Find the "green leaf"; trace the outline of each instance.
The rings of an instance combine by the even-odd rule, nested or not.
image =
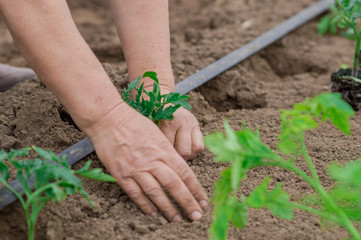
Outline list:
[[[4,180],[5,182],[8,181],[9,177],[9,171],[8,167],[5,163],[0,161],[0,174],[1,172],[0,178]]]
[[[230,196],[231,190],[231,183],[230,185],[231,179],[231,169],[228,168],[221,173],[221,177],[220,178],[215,184],[215,189],[211,200],[212,202],[217,204],[221,204],[227,201],[229,194]]]
[[[357,160],[350,162],[343,167],[340,166],[335,164],[330,165],[328,171],[330,176],[335,180],[342,183],[350,186],[354,186],[361,187],[361,158],[357,159]]]
[[[268,184],[270,180],[270,177],[266,177],[263,182],[255,188],[253,190],[247,199],[247,204],[253,208],[261,208],[265,206],[266,202],[267,192],[268,188]]]
[[[44,150],[40,148],[38,148],[34,146],[32,148],[37,152],[39,156],[47,160],[53,160],[55,155],[55,153],[54,155],[51,151],[47,150]]]
[[[231,214],[229,218],[233,225],[238,228],[241,229],[242,229],[247,225],[248,217],[248,206],[244,198],[242,201],[243,202],[239,202],[237,198],[233,196],[233,197],[230,198],[229,203],[229,207],[231,210]]]
[[[243,169],[242,168],[242,158],[238,156],[236,156],[231,166],[231,184],[233,192],[234,193],[236,193],[240,185],[240,181],[245,177],[245,173]]]
[[[282,153],[287,154],[291,154],[295,152],[299,149],[299,145],[291,136],[287,136],[287,137],[281,139],[278,144],[277,147]]]
[[[171,120],[175,117],[173,117],[173,113],[181,106],[179,105],[175,106],[170,106],[163,110],[159,109],[156,113],[153,119],[156,120],[163,120],[161,119],[167,120]]]
[[[117,180],[113,177],[103,172],[102,169],[98,168],[93,169],[87,170],[86,170],[76,173],[86,178],[92,179],[100,181],[109,182],[116,182]]]
[[[289,196],[282,188],[282,184],[278,184],[272,191],[268,191],[268,185],[271,177],[267,177],[261,184],[254,189],[246,200],[248,205],[254,208],[261,208],[265,207],[269,209],[273,214],[281,218],[291,220],[293,219],[293,210],[291,205],[289,201]]]
[[[323,117],[323,121],[330,119],[333,124],[339,128],[343,133],[350,135],[350,117],[354,116],[355,114],[351,106],[346,103],[341,97],[341,94],[333,93],[327,93],[316,96],[311,102],[313,113],[318,111],[322,113]]]
[[[159,85],[159,81],[156,73],[151,71],[148,71],[143,74],[143,78],[148,77],[155,81],[157,85],[158,83]]]
[[[325,15],[327,16],[322,17],[319,23],[318,24],[318,33],[322,35],[323,35],[329,30],[331,19],[332,19],[330,15]]]
[[[62,188],[61,188],[57,185],[52,185],[51,190],[52,190],[53,198],[57,203],[59,203],[66,198],[66,192],[65,194]]]
[[[289,201],[290,197],[282,188],[282,184],[278,184],[275,188],[268,193],[266,198],[266,202],[265,206],[275,215],[281,218],[291,220],[293,219],[293,209]]]
[[[210,240],[226,240],[227,238],[227,234],[229,226],[229,222],[227,214],[225,211],[221,211],[216,208],[213,216],[213,220],[208,232],[210,236]]]
[[[1,149],[0,152],[0,162],[3,162],[8,156],[8,154],[4,151],[6,150]]]
[[[88,170],[91,164],[91,162],[89,159],[82,168],[76,171],[77,175],[78,174],[80,173]]]
[[[189,96],[182,96],[178,93],[174,93],[172,92],[167,94],[161,95],[161,91],[159,81],[155,72],[145,72],[142,76],[137,78],[134,82],[128,84],[128,88],[125,89],[122,97],[124,101],[137,111],[146,117],[153,121],[156,120],[159,124],[159,120],[174,120],[173,113],[180,107],[190,110],[191,109],[190,105],[186,101]],[[146,77],[150,78],[154,80],[153,87],[152,91],[146,91],[144,88],[144,83],[138,88],[136,88],[140,81],[142,77],[144,78]],[[134,100],[130,98],[130,92],[132,89],[136,89],[137,93]],[[145,100],[143,97],[144,95],[148,96],[150,100]],[[167,105],[170,104],[170,106]]]
[[[211,201],[215,205],[213,213],[213,220],[208,232],[210,236],[210,239],[226,239],[229,226],[229,218],[231,209],[229,209],[228,201],[231,191],[230,179],[231,177],[231,169],[226,169],[221,173],[221,177],[216,183],[214,192]]]
[[[219,132],[215,132],[211,134],[204,137],[204,142],[206,146],[211,152],[215,154],[216,157],[215,157],[214,161],[219,162],[228,162],[232,161],[237,153],[238,152],[234,150],[233,142],[231,145],[230,140],[227,139],[225,135]]]

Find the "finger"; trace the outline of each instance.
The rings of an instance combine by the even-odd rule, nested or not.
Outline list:
[[[172,165],[175,172],[176,172],[183,182],[188,188],[198,202],[201,207],[203,208],[207,207],[208,203],[208,198],[206,193],[204,189],[201,185],[194,173],[191,169],[186,162],[178,161],[173,165]]]
[[[159,211],[157,209],[144,193],[142,189],[140,187],[134,180],[130,179],[126,179],[119,183],[121,187],[126,193],[135,203],[145,214],[152,216],[157,215],[155,214]]]
[[[179,177],[173,170],[168,167],[161,168],[163,169],[157,168],[151,172],[166,190],[170,193],[179,205],[186,211],[188,215],[193,221],[198,220],[202,217],[202,213],[203,213],[202,209],[197,201],[189,190]]]
[[[165,216],[169,221],[174,222],[178,222],[182,220],[181,214],[178,212],[161,187],[158,182],[151,174],[143,172],[135,176],[134,175],[134,180],[140,185],[144,192],[159,209]]]
[[[173,147],[175,142],[176,131],[175,129],[171,129],[173,128],[163,120],[163,121],[160,122],[160,126],[159,127],[162,132],[166,137],[172,145]]]
[[[181,127],[176,133],[174,146],[178,153],[186,160],[188,160],[192,153],[192,134],[191,129],[187,128],[183,128]]]
[[[203,135],[200,130],[199,128],[193,128],[192,133],[192,153],[189,159],[193,159],[199,155],[200,153],[204,151],[204,146]]]

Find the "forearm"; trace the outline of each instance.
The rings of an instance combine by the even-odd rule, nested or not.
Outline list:
[[[101,65],[87,45],[79,33],[71,18],[70,13],[65,0],[30,0],[26,1],[18,0],[0,0],[0,10],[3,15],[17,46],[20,50],[24,57],[40,78],[57,97],[67,109],[80,128],[88,128],[94,121],[98,121],[101,117],[121,102],[120,96],[108,77]]]
[[[162,89],[172,91],[174,90],[174,79],[171,66],[170,57],[170,44],[169,27],[168,4],[168,0],[110,0],[112,11],[125,56],[126,61],[128,66],[129,80],[133,80],[146,71],[154,71],[158,74],[161,84]],[[153,83],[152,81],[147,81],[144,87],[151,87]]]

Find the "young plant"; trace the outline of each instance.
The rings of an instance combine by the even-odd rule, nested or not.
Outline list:
[[[355,114],[352,108],[342,100],[339,94],[326,93],[307,100],[301,103],[295,104],[292,110],[281,110],[281,132],[279,136],[278,150],[289,158],[283,158],[260,141],[259,132],[248,129],[243,125],[243,130],[234,132],[228,123],[224,120],[225,134],[217,132],[205,137],[205,143],[208,149],[214,153],[216,162],[229,162],[231,166],[221,173],[221,177],[215,185],[215,190],[212,200],[214,204],[213,221],[210,227],[209,232],[211,239],[226,239],[230,221],[235,226],[241,229],[247,225],[248,208],[267,208],[275,215],[281,218],[293,220],[293,208],[299,209],[316,214],[323,218],[345,227],[354,239],[361,239],[360,234],[353,224],[353,221],[357,222],[361,221],[361,159],[352,162],[343,167],[336,165],[330,165],[329,174],[335,181],[335,187],[328,191],[323,187],[313,163],[307,151],[304,137],[305,131],[316,129],[319,125],[320,119],[323,123],[328,119],[344,133],[350,134],[350,125],[349,118]],[[268,177],[247,196],[242,195],[238,197],[238,191],[249,170],[261,166],[276,167],[285,169],[295,173],[312,187],[316,193],[295,202],[291,202],[290,197],[282,188],[282,183],[277,184],[274,188],[269,190],[269,184],[270,178]],[[310,174],[301,170],[294,161],[302,157],[308,165]]]
[[[8,153],[0,149],[0,183],[10,190],[19,200],[25,212],[28,228],[28,240],[34,239],[35,229],[37,218],[39,213],[47,202],[51,201],[59,203],[69,195],[79,192],[88,200],[90,204],[94,206],[88,195],[84,190],[82,186],[82,180],[75,175],[82,176],[86,178],[102,181],[117,182],[114,178],[107,174],[103,173],[101,169],[88,169],[92,161],[88,161],[80,170],[74,171],[67,163],[64,155],[62,160],[59,160],[55,154],[49,151],[46,151],[36,147],[31,147],[41,157],[32,159],[21,159],[28,155],[31,148],[20,150],[12,150]],[[10,164],[16,169],[16,178],[21,187],[23,192],[19,193],[6,182],[9,180],[9,169],[7,164]],[[33,189],[31,188],[30,181],[35,183]]]
[[[128,84],[128,87],[124,89],[123,100],[136,110],[146,117],[156,122],[159,126],[160,120],[173,120],[173,114],[178,108],[182,107],[188,110],[191,109],[190,105],[185,101],[190,97],[186,95],[181,95],[177,93],[172,92],[167,94],[161,94],[160,84],[155,72],[145,72],[143,76],[139,76],[136,80]],[[141,79],[146,77],[151,78],[154,82],[152,91],[147,91],[143,88],[144,84],[143,82],[138,89],[138,86]],[[131,98],[131,92],[133,89],[136,90],[135,100]],[[145,96],[150,99],[144,99]]]
[[[361,0],[335,0],[336,5],[331,4],[330,8],[331,10],[331,14],[324,16],[321,20],[318,26],[318,30],[321,35],[329,31],[333,34],[337,32],[337,27],[345,30],[341,34],[351,40],[355,41],[355,48],[353,66],[352,73],[352,77],[356,78],[358,69],[360,64],[361,33]]]

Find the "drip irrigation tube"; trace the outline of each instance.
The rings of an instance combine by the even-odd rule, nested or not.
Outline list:
[[[277,40],[324,12],[328,9],[329,3],[327,0],[322,0],[317,3],[309,7],[263,34],[236,50],[223,57],[175,85],[175,91],[181,94],[185,94],[198,87],[220,74],[264,48],[268,46]],[[94,152],[94,148],[89,138],[85,138],[64,151],[57,155],[60,159],[65,154],[69,165],[72,165],[88,155]],[[4,187],[0,189],[0,210],[12,203],[17,199],[9,190]],[[15,180],[9,183],[19,194],[22,190],[18,182]],[[31,180],[29,184],[33,185],[35,181]]]

